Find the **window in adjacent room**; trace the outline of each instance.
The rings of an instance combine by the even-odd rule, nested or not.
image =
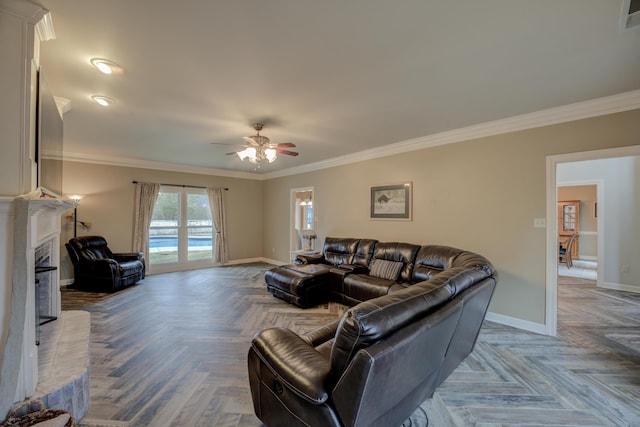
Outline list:
[[[622,15],[622,28],[623,30],[632,28],[640,25],[640,0],[623,0]]]
[[[149,232],[149,263],[154,266],[167,265],[174,266],[169,270],[179,270],[193,267],[199,263],[211,264],[213,256],[213,226],[208,197],[205,190],[198,188],[162,186],[155,205]]]

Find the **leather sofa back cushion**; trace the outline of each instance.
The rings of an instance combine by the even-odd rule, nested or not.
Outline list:
[[[463,251],[452,247],[435,245],[427,245],[421,247],[417,254],[413,271],[412,281],[417,282],[429,279],[436,274],[452,267],[455,260]]]
[[[352,307],[342,318],[338,327],[334,343],[331,352],[331,365],[336,379],[341,375],[357,351],[381,339],[408,324],[424,316],[450,299],[451,294],[446,287],[434,288],[417,284],[392,294],[369,300]]]
[[[369,275],[372,276],[384,279],[396,281],[398,277],[403,266],[403,262],[389,261],[381,259],[374,259],[371,264]]]
[[[353,256],[356,251],[359,241],[359,239],[347,238],[337,238],[327,237],[325,240],[323,250],[325,260],[334,265],[348,264],[352,262]]]
[[[487,278],[491,276],[488,269],[479,267],[475,268],[453,267],[435,275],[432,279],[418,283],[410,287],[423,285],[432,288],[443,288],[447,290],[452,298],[459,294],[463,291]]]
[[[393,242],[380,242],[376,244],[374,251],[372,263],[374,259],[381,259],[391,261],[400,262],[404,263],[398,279],[404,282],[410,282],[412,278],[413,264],[417,252],[421,246],[407,243]]]
[[[352,263],[356,265],[367,267],[371,259],[377,240],[369,239],[361,239],[357,247]]]

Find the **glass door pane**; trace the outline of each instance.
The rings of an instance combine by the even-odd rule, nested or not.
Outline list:
[[[173,263],[178,262],[180,214],[180,192],[163,191],[159,194],[155,205],[149,232],[149,260],[150,264],[156,264]]]
[[[188,193],[187,198],[187,257],[188,261],[203,260],[212,259],[213,255],[213,227],[210,207],[207,194],[200,194]]]

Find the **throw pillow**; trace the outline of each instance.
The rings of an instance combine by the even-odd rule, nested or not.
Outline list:
[[[385,279],[396,281],[398,277],[403,266],[403,262],[397,262],[379,259],[373,259],[371,267],[369,274],[372,276]]]

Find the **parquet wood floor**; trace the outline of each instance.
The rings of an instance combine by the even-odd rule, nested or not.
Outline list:
[[[257,263],[150,276],[138,285],[114,294],[96,294],[70,290],[63,290],[63,309],[82,309],[91,312],[91,407],[79,426],[261,426],[252,410],[245,359],[251,338],[258,330],[275,325],[302,332],[336,319],[346,308],[334,303],[303,311],[266,293],[263,274],[270,265]],[[640,426],[640,295],[597,289],[592,283],[559,286],[559,337],[548,337],[525,332],[486,321],[475,351],[405,425],[424,426],[424,411],[429,414],[430,426]]]

